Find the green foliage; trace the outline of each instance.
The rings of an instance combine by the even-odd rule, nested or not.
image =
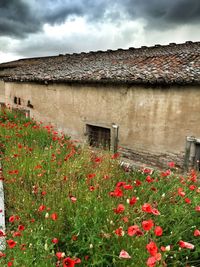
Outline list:
[[[137,266],[144,267],[149,257],[157,257],[155,264],[150,266],[200,266],[200,255],[199,236],[194,236],[194,231],[200,229],[200,213],[197,208],[200,204],[200,191],[196,174],[192,172],[184,177],[174,173],[175,169],[149,174],[147,170],[128,171],[119,166],[118,159],[110,153],[77,147],[69,138],[56,132],[52,126],[44,126],[36,122],[22,118],[8,111],[3,111],[0,116],[0,143],[4,180],[6,204],[6,240],[13,240],[18,243],[12,248],[7,247],[0,259],[1,266],[7,266],[9,261],[15,266],[75,266],[62,263],[67,258],[81,260],[80,266],[119,267]],[[150,241],[154,242],[158,249],[156,254],[149,253],[146,248]],[[148,230],[143,229],[142,222],[152,219],[155,226]],[[195,249],[181,248],[180,240],[193,244]],[[129,226],[137,225],[140,233],[130,235]],[[154,231],[156,226],[162,227],[163,233],[159,237]],[[131,258],[119,257],[121,250],[127,251]],[[150,204],[152,210],[148,212],[144,211],[144,203]],[[58,251],[66,254],[60,259],[55,255]],[[119,204],[123,204],[124,210],[117,209]],[[51,242],[56,238],[59,242]],[[131,202],[135,196],[135,203]],[[23,230],[18,226],[23,226]]]

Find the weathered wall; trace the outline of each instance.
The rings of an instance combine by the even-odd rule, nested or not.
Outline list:
[[[6,101],[12,105],[14,96],[20,97],[22,101],[22,105],[26,106],[28,99],[34,107],[31,111],[31,115],[37,119],[46,122],[53,122],[60,129],[74,138],[82,141],[86,139],[85,134],[84,136],[86,123],[94,123],[102,125],[110,125],[113,123],[119,125],[119,144],[123,149],[124,153],[129,157],[141,161],[141,157],[148,163],[153,164],[158,161],[160,166],[167,161],[174,160],[181,165],[182,163],[185,146],[185,137],[193,135],[200,138],[200,107],[199,103],[200,95],[200,88],[196,87],[149,88],[120,86],[70,85],[57,84],[49,85],[41,85],[32,83],[6,83]]]
[[[0,80],[0,103],[4,103],[5,101],[5,91],[4,82]]]

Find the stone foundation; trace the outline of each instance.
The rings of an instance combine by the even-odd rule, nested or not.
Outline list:
[[[160,168],[164,168],[165,170],[168,166],[167,164],[172,161],[175,162],[176,167],[180,168],[178,169],[183,169],[184,167],[184,161],[185,155],[184,157],[184,152],[178,153],[180,154],[168,153],[155,153],[144,151],[138,151],[123,147],[120,147],[118,150],[123,157],[133,161],[134,162],[140,163],[145,165]]]

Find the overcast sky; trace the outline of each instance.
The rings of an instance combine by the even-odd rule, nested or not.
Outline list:
[[[0,0],[0,62],[4,62],[26,57],[33,57],[62,54],[75,52],[114,49],[120,48],[139,47],[143,45],[166,44],[172,42],[181,43],[187,41],[200,41],[200,0]]]

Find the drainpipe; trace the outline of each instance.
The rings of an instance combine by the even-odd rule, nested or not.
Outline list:
[[[119,126],[115,124],[112,124],[112,131],[111,144],[111,148],[113,152],[114,153],[118,152],[117,151],[118,145],[118,134]]]
[[[194,166],[195,152],[195,148],[196,138],[193,136],[188,136],[190,137],[186,137],[185,155],[184,162],[184,171],[187,172],[189,167],[189,162],[191,162],[191,165]]]

